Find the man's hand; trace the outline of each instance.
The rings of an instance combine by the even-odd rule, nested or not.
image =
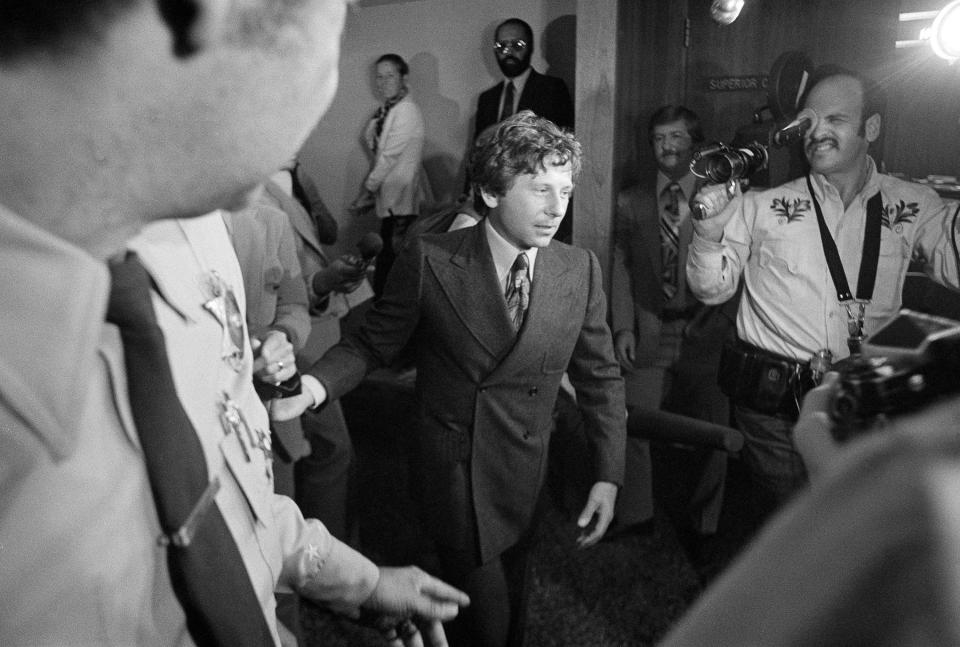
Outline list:
[[[312,285],[314,291],[318,296],[322,297],[332,292],[349,293],[355,291],[361,284],[366,275],[366,264],[356,262],[356,258],[351,255],[344,255],[337,258],[326,267],[314,274]]]
[[[597,543],[606,531],[613,517],[618,488],[614,483],[598,481],[592,487],[586,504],[578,519],[577,524],[579,528],[585,531],[578,537],[577,542],[578,547],[585,548]],[[596,522],[594,529],[585,535],[586,530],[595,516]]]
[[[635,364],[636,354],[636,338],[632,330],[621,330],[616,333],[614,340],[615,357],[624,368],[633,368]]]
[[[296,372],[296,367],[293,347],[283,332],[272,330],[260,339],[251,339],[251,344],[254,354],[253,375],[265,383],[278,384],[292,377]]]
[[[832,436],[833,422],[830,414],[830,410],[839,389],[839,373],[829,371],[820,385],[812,390],[805,396],[797,422],[793,429],[793,439],[795,447],[803,459],[811,480],[815,480],[835,459],[842,447]]]
[[[460,607],[469,605],[470,601],[466,594],[415,567],[395,568],[381,567],[379,580],[372,594],[363,605],[364,609],[384,614],[375,622],[392,647],[420,647],[424,645],[436,647],[448,647],[441,623],[456,618]]]
[[[729,183],[721,185],[706,185],[696,194],[691,202],[695,215],[698,211],[703,215],[702,219],[693,218],[694,229],[698,236],[712,242],[721,242],[724,227],[733,215],[734,209],[728,208],[732,199],[741,194],[739,185],[735,180]]]
[[[328,394],[322,383],[314,376],[306,373],[301,376],[301,393],[290,397],[271,400],[268,410],[271,420],[280,421],[290,420],[299,416],[309,408],[318,406],[328,399]]]

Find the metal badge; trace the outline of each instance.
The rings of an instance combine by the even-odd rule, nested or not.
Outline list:
[[[221,349],[221,356],[234,371],[238,372],[242,369],[245,343],[244,337],[245,333],[244,319],[241,314],[237,299],[232,289],[219,275],[216,271],[211,270],[206,273],[203,279],[205,291],[213,296],[203,304],[203,308],[212,314],[220,324],[223,330]]]
[[[252,462],[252,452],[258,450],[263,453],[266,466],[266,475],[268,479],[272,478],[271,470],[273,455],[270,435],[259,428],[255,430],[251,429],[242,411],[226,392],[222,392],[221,397],[217,404],[221,426],[225,435],[235,434],[243,452],[246,462]]]
[[[817,384],[821,383],[824,375],[831,369],[833,356],[829,349],[820,349],[811,358],[809,364],[813,381]]]
[[[847,315],[848,339],[847,341],[850,352],[854,355],[859,354],[865,336],[863,332],[863,327],[865,319],[865,309],[869,301],[860,301],[855,301],[844,303]]]

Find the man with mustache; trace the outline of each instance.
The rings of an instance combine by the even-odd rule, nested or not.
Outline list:
[[[611,314],[615,351],[624,375],[628,405],[670,411],[724,425],[729,424],[729,404],[715,382],[721,341],[732,334],[732,317],[725,308],[705,306],[690,293],[683,269],[693,231],[688,203],[702,183],[689,169],[693,154],[704,138],[698,115],[681,105],[664,105],[650,117],[647,135],[657,166],[657,173],[625,190],[618,196],[614,238],[615,242],[611,296]],[[618,502],[617,522],[610,534],[626,533],[643,527],[642,523],[651,517],[649,445],[637,438],[628,439],[626,482]],[[704,459],[707,472],[690,493],[687,524],[698,532],[715,533],[723,491],[726,462],[725,454],[709,452],[695,460]]]
[[[900,309],[904,278],[912,258],[921,258],[926,274],[947,286],[958,287],[958,260],[954,250],[955,232],[946,206],[934,190],[879,173],[867,149],[881,134],[880,96],[874,84],[854,71],[831,65],[818,68],[812,77],[801,105],[814,111],[816,118],[804,137],[804,151],[810,167],[809,174],[775,188],[740,195],[739,188],[715,185],[705,188],[694,199],[703,208],[704,218],[694,222],[694,235],[687,261],[687,276],[693,292],[707,304],[722,303],[735,294],[742,275],[743,293],[738,312],[736,345],[725,349],[720,371],[721,387],[733,398],[736,420],[746,440],[741,456],[752,474],[760,514],[771,511],[807,482],[807,470],[794,445],[792,431],[803,396],[815,383],[827,360],[838,361],[857,351],[860,342]]]

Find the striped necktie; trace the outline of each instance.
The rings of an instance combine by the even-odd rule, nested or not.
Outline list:
[[[661,273],[663,293],[667,300],[672,299],[677,292],[679,264],[679,225],[680,221],[679,200],[681,188],[678,183],[672,182],[664,192],[667,196],[666,203],[660,211],[660,223],[662,272]]]

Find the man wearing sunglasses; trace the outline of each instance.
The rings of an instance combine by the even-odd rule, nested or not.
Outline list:
[[[571,96],[563,79],[540,74],[530,66],[534,49],[533,32],[529,24],[517,18],[508,18],[497,27],[493,46],[498,65],[504,76],[502,81],[481,94],[478,101],[474,139],[488,127],[523,109],[529,109],[539,116],[549,119],[562,128],[574,129],[574,112]]]

